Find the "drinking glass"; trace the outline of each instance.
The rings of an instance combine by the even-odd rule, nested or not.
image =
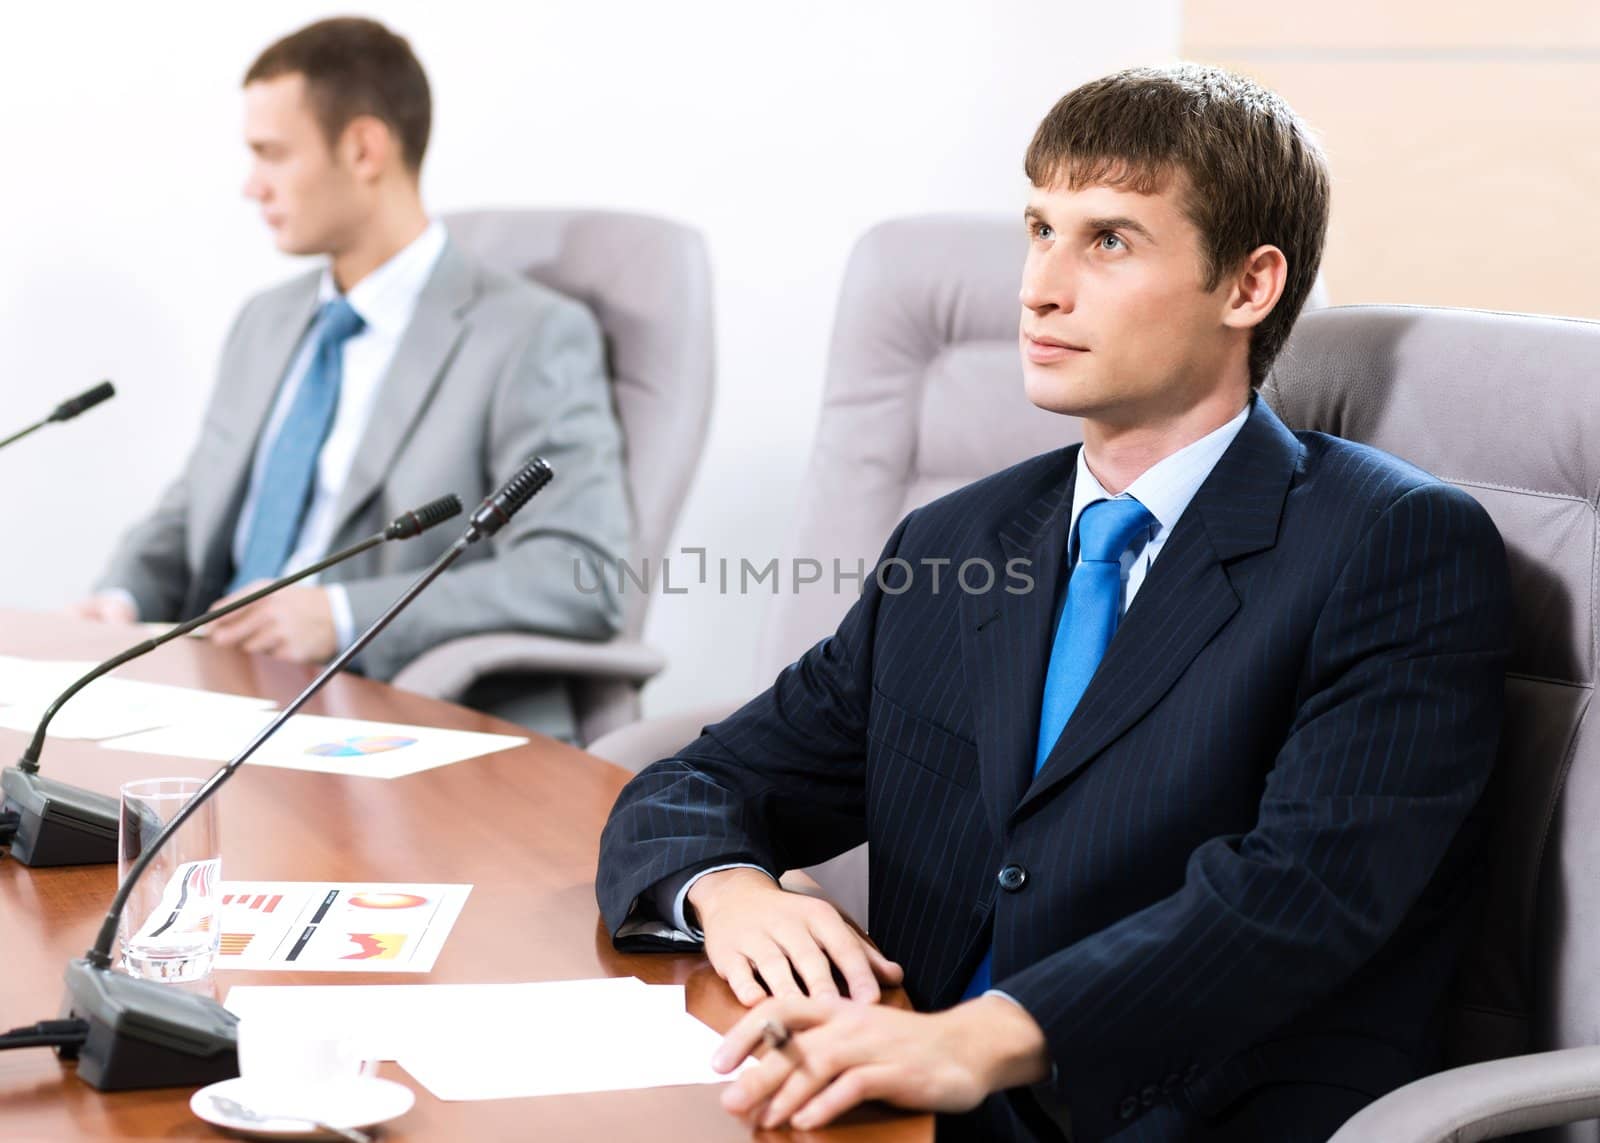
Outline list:
[[[123,967],[130,975],[163,982],[184,983],[204,979],[210,972],[220,944],[220,849],[215,800],[203,804],[163,846],[133,889],[121,918],[119,933]],[[204,782],[197,778],[156,778],[125,783],[121,788],[121,816],[119,834],[119,882]]]

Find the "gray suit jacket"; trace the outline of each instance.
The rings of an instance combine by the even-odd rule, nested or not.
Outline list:
[[[454,491],[470,509],[535,453],[549,460],[556,477],[493,541],[475,546],[384,632],[359,660],[368,674],[387,679],[423,651],[454,637],[493,630],[519,630],[590,639],[607,638],[621,627],[621,601],[609,590],[586,595],[575,586],[575,562],[587,587],[617,576],[598,574],[627,553],[629,522],[620,447],[598,326],[584,307],[544,287],[481,267],[450,243],[433,269],[391,365],[339,503],[335,549],[380,529],[395,514]],[[172,620],[200,613],[222,594],[231,572],[230,547],[258,439],[317,304],[318,270],[252,298],[236,321],[223,351],[218,379],[197,444],[153,514],[123,536],[100,585],[131,591],[145,620]],[[413,540],[385,544],[328,572],[326,580],[346,584],[358,631],[367,625],[461,533],[453,522]]]

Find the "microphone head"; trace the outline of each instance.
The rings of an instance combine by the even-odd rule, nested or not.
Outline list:
[[[71,419],[116,395],[114,385],[109,381],[102,382],[81,394],[61,403],[51,414],[49,420],[53,422],[61,422]]]
[[[385,529],[384,535],[386,540],[408,539],[416,536],[440,523],[459,515],[463,510],[463,505],[457,495],[451,494],[436,499],[416,509],[403,513],[390,522]]]
[[[484,500],[472,516],[468,534],[469,542],[497,533],[538,492],[553,479],[553,470],[543,458],[533,457],[496,492]]]

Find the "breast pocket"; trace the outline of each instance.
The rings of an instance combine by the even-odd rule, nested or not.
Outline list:
[[[978,781],[976,744],[937,725],[890,699],[874,687],[868,725],[868,737],[881,747],[943,778],[969,789],[977,788]]]

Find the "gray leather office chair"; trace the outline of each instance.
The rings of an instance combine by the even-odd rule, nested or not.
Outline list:
[[[863,565],[869,570],[896,523],[913,508],[1011,464],[1080,439],[1076,421],[1031,406],[1023,391],[1018,345],[1019,290],[1027,237],[1018,218],[949,215],[908,218],[881,223],[860,238],[847,266],[837,310],[822,409],[790,555],[815,559],[824,567],[822,582],[775,598],[765,620],[750,685],[755,694],[809,646],[834,631],[856,596],[852,580],[832,591],[834,560],[848,575]],[[722,702],[628,726],[589,744],[591,752],[635,770],[669,754],[740,704]],[[833,901],[864,924],[868,913],[864,847],[809,871]],[[1323,304],[1320,283],[1313,304]]]
[[[615,406],[623,433],[627,484],[635,529],[631,566],[659,565],[704,446],[713,393],[714,353],[710,263],[702,234],[686,226],[647,216],[601,211],[497,210],[460,213],[444,217],[452,239],[486,264],[528,277],[587,304],[605,336]],[[512,632],[477,635],[447,642],[415,659],[393,680],[398,687],[458,702],[486,678],[508,675],[556,675],[568,678],[581,742],[639,718],[638,691],[666,663],[660,653],[639,642],[652,594],[625,592],[623,629],[618,637],[601,643]]]
[[[1336,1143],[1462,1143],[1570,1123],[1548,1138],[1600,1141],[1600,1110],[1600,793],[1600,738],[1589,716],[1595,680],[1600,488],[1600,322],[1420,307],[1357,306],[1308,315],[1297,327],[1263,391],[1290,427],[1329,432],[1395,453],[1466,489],[1490,511],[1507,544],[1513,578],[1516,630],[1507,683],[1508,716],[1489,804],[1497,814],[1482,928],[1468,950],[1448,1028],[1448,1055],[1456,1061],[1493,1060],[1432,1075],[1374,1103],[1335,1136]]]

